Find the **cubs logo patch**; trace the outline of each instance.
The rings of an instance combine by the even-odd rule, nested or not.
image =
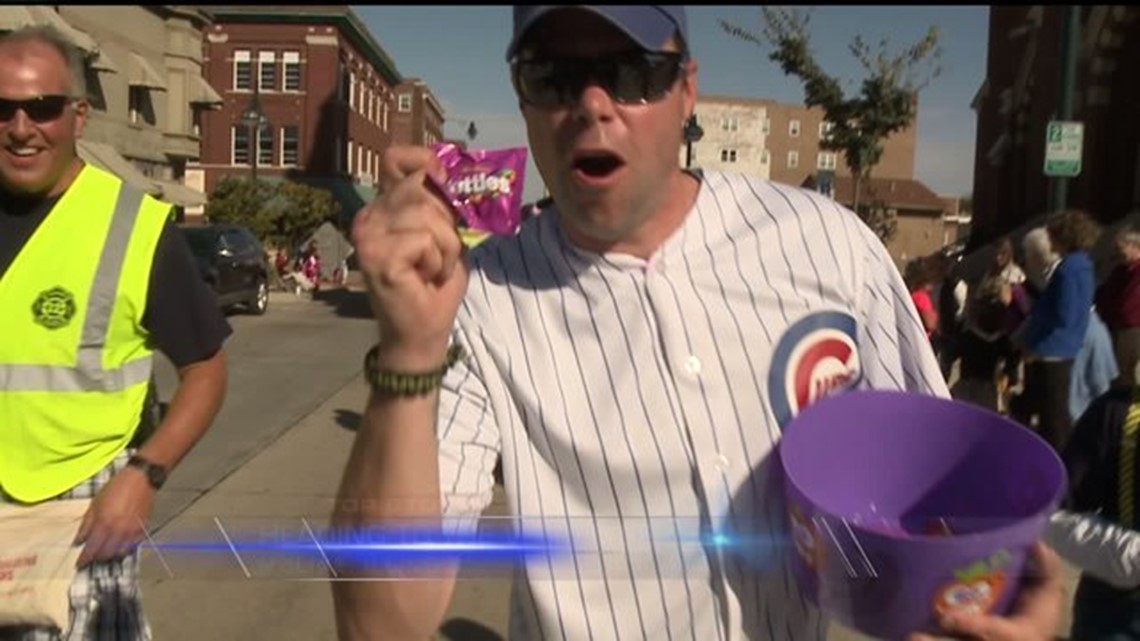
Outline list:
[[[851,388],[861,379],[862,371],[856,341],[856,321],[847,313],[828,311],[812,313],[793,324],[780,339],[775,350],[769,374],[768,388],[771,407],[782,430],[800,411],[812,403],[837,391]]]
[[[58,286],[41,292],[32,305],[32,311],[35,322],[50,330],[59,329],[69,324],[76,312],[76,307],[74,296],[64,288]]]

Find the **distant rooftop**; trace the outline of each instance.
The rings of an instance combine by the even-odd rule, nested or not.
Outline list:
[[[702,94],[698,93],[697,100],[698,103],[715,103],[757,107],[764,106],[775,106],[795,108],[808,109],[803,102],[797,103],[783,102],[766,98],[752,98],[736,96],[719,95],[711,94]],[[822,111],[822,107],[811,107]]]
[[[333,24],[339,27],[347,34],[357,48],[367,56],[389,84],[394,86],[404,80],[392,59],[351,8],[347,5],[232,5],[228,6],[206,6],[202,7],[213,17],[215,23],[318,23]]]
[[[865,203],[880,200],[897,209],[921,210],[941,212],[947,208],[943,200],[919,180],[882,177],[872,177],[863,182],[860,200]],[[835,176],[834,181],[834,200],[849,206],[854,200],[854,179],[849,176]]]

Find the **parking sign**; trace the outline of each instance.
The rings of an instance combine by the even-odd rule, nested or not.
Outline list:
[[[1046,148],[1044,166],[1044,172],[1047,176],[1060,177],[1074,177],[1080,174],[1083,148],[1083,123],[1079,122],[1059,121],[1050,121],[1047,126],[1046,137]]]

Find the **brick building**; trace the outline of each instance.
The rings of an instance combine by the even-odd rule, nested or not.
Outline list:
[[[394,140],[409,144],[429,146],[443,140],[442,130],[445,118],[444,110],[426,83],[418,78],[406,78],[394,91],[396,98],[396,108],[392,115],[392,128]]]
[[[822,109],[782,103],[771,100],[721,96],[698,96],[698,114],[703,106],[725,108],[729,106],[753,112],[753,118],[759,121],[764,148],[767,152],[767,177],[774,181],[797,186],[819,171],[834,171],[837,176],[850,175],[840,153],[822,150],[819,143],[827,133],[827,127]],[[884,150],[881,161],[873,169],[872,175],[877,177],[910,179],[914,177],[915,153],[917,137],[917,117],[910,127],[893,135],[884,142]],[[720,126],[720,122],[702,123],[704,131]]]
[[[957,226],[947,210],[952,206],[945,199],[941,198],[917,179],[872,177],[863,184],[860,193],[860,203],[881,203],[896,219],[896,232],[886,247],[900,268],[914,258],[928,255],[957,239]],[[832,195],[835,201],[848,208],[852,208],[854,203],[854,180],[849,176],[835,176]],[[804,187],[815,188],[815,179],[810,177],[805,180]],[[953,214],[957,214],[955,203]]]
[[[691,146],[692,166],[715,170],[732,171],[769,179],[770,160],[764,128],[767,115],[766,106],[742,103],[739,99],[707,98],[698,99],[695,109],[696,118],[703,131],[703,137]],[[689,161],[689,149],[687,145],[681,148],[681,163],[684,167]]]
[[[722,96],[698,96],[696,114],[705,136],[693,146],[694,166],[738,172],[790,185],[824,191],[847,207],[853,206],[854,182],[840,152],[822,150],[820,144],[829,132],[823,110],[769,100]],[[898,263],[929,253],[957,240],[961,221],[956,207],[947,208],[947,202],[914,177],[917,135],[917,117],[909,127],[884,140],[883,154],[861,196],[861,203],[880,205],[897,216],[897,233],[886,246]],[[686,160],[687,148],[681,148],[682,165]]]
[[[397,127],[398,91],[406,82],[390,57],[348,5],[275,7],[268,6],[210,7],[215,22],[206,34],[205,75],[225,100],[220,109],[203,117],[202,163],[195,170],[204,190],[210,192],[223,177],[257,175],[271,180],[294,179],[329,189],[340,203],[342,216],[349,216],[375,193],[371,188],[378,176],[382,151],[395,141],[410,142],[412,132]],[[433,99],[412,102],[410,115],[431,135],[441,138],[442,110]],[[255,98],[268,122],[255,130],[241,118]],[[425,87],[417,87],[421,95],[431,95]]]
[[[1053,181],[1044,174],[1045,128],[1059,111],[1065,16],[1068,6],[991,6],[986,77],[972,104],[977,116],[973,228],[969,245],[976,248],[1047,213],[1053,206],[1050,195]],[[1116,222],[1140,206],[1140,85],[1135,80],[1130,62],[1140,58],[1140,9],[1119,5],[1082,6],[1073,119],[1084,123],[1084,144],[1081,174],[1069,183],[1068,207],[1084,208],[1104,223]]]

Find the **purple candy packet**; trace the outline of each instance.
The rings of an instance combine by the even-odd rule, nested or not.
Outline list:
[[[448,173],[447,185],[440,185],[429,175],[429,180],[446,195],[450,203],[469,228],[502,235],[511,235],[517,232],[522,220],[521,209],[526,167],[527,151],[525,147],[496,150],[464,150],[451,143],[439,143],[431,146]]]

